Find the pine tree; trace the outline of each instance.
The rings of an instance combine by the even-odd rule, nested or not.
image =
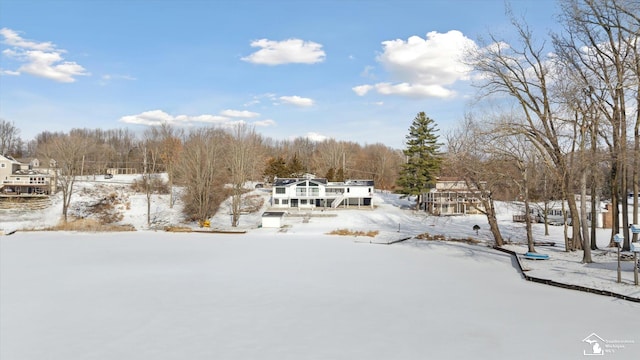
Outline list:
[[[289,177],[301,177],[304,173],[304,167],[302,163],[298,157],[297,154],[294,154],[293,159],[292,157],[287,165],[287,169],[289,174]]]
[[[289,176],[287,165],[284,159],[280,155],[276,158],[270,158],[267,162],[266,167],[264,171],[264,176],[268,178],[269,182],[273,182],[276,177],[280,178]]]
[[[419,112],[414,119],[412,124],[409,129],[409,133],[406,137],[406,149],[402,150],[406,158],[406,163],[402,165],[399,177],[397,181],[399,188],[399,192],[407,196],[417,196],[416,205],[420,206],[421,195],[427,192],[434,186],[440,167],[442,161],[441,154],[439,151],[441,144],[438,143],[438,136],[435,134],[438,130],[434,121],[426,116],[424,112]]]
[[[327,172],[325,176],[325,177],[327,180],[328,181],[335,181],[335,170],[332,166]]]

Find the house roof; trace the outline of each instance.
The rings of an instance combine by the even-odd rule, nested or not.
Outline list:
[[[274,186],[287,186],[309,180],[310,181],[315,182],[321,184],[327,184],[327,180],[326,179],[318,178],[314,179],[298,178],[277,178],[274,182]]]
[[[306,181],[314,182],[318,184],[322,184],[328,186],[374,186],[374,180],[346,180],[343,182],[328,182],[326,178],[316,178],[312,179],[300,178],[277,178],[274,182],[274,186],[288,186]]]
[[[38,175],[45,176],[49,177],[51,175],[47,174],[46,174],[36,170],[18,170],[12,175]]]
[[[372,180],[347,180],[343,183],[346,185],[365,186],[374,186],[374,181]]]
[[[464,179],[455,177],[438,177],[437,176],[436,181],[441,182],[464,181]]]
[[[4,160],[9,161],[15,164],[21,164],[17,160],[12,157],[8,155],[0,155],[0,160]]]
[[[283,217],[285,213],[284,211],[267,211],[262,214],[262,217]]]

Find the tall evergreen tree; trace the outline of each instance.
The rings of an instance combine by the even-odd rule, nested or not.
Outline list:
[[[289,173],[289,177],[300,177],[305,174],[304,173],[305,168],[304,167],[297,154],[294,154],[293,158],[291,158],[291,159],[287,165],[287,169]]]
[[[406,137],[406,148],[402,151],[406,157],[406,163],[402,165],[399,177],[397,181],[400,193],[409,196],[416,196],[416,204],[418,208],[421,201],[422,195],[434,186],[438,172],[439,172],[442,160],[439,150],[442,144],[438,143],[437,127],[434,120],[426,116],[424,112],[419,112],[414,119],[412,124],[409,129],[409,133]]]
[[[335,170],[332,166],[327,172],[325,176],[325,177],[327,180],[328,181],[335,181]]]
[[[267,162],[266,167],[264,171],[264,176],[267,177],[269,182],[273,182],[275,178],[283,178],[289,177],[289,173],[286,162],[283,157],[279,156],[277,157],[268,159]]]

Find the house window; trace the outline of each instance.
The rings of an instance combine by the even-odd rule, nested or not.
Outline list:
[[[275,189],[275,193],[278,194],[284,194],[286,193],[286,189],[283,187],[276,187]]]
[[[307,199],[301,199],[300,202],[301,205],[307,205]]]
[[[6,166],[5,162],[4,164],[3,162],[1,165],[0,163],[0,168],[5,168]]]
[[[306,196],[307,194],[306,188],[297,188],[296,191],[296,196]]]
[[[275,205],[279,205],[279,199],[274,199],[274,203]]]
[[[319,196],[319,188],[310,188],[309,190],[310,196]]]
[[[289,204],[289,200],[287,199],[282,199],[282,200],[281,204],[283,205],[287,205]]]

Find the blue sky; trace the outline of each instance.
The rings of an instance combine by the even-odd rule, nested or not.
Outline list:
[[[435,120],[443,134],[457,124],[467,110],[474,93],[467,70],[460,60],[464,48],[476,46],[477,39],[490,31],[508,37],[511,31],[502,1],[402,1],[362,0],[311,1],[97,0],[88,1],[2,0],[0,6],[0,118],[14,122],[26,141],[42,131],[68,131],[73,128],[129,128],[137,132],[166,121],[179,127],[230,126],[240,121],[249,124],[266,137],[282,140],[300,137],[354,141],[363,144],[381,143],[401,149],[410,125],[420,110]],[[553,0],[510,2],[515,13],[526,17],[531,27],[543,38],[553,27],[557,6]]]

